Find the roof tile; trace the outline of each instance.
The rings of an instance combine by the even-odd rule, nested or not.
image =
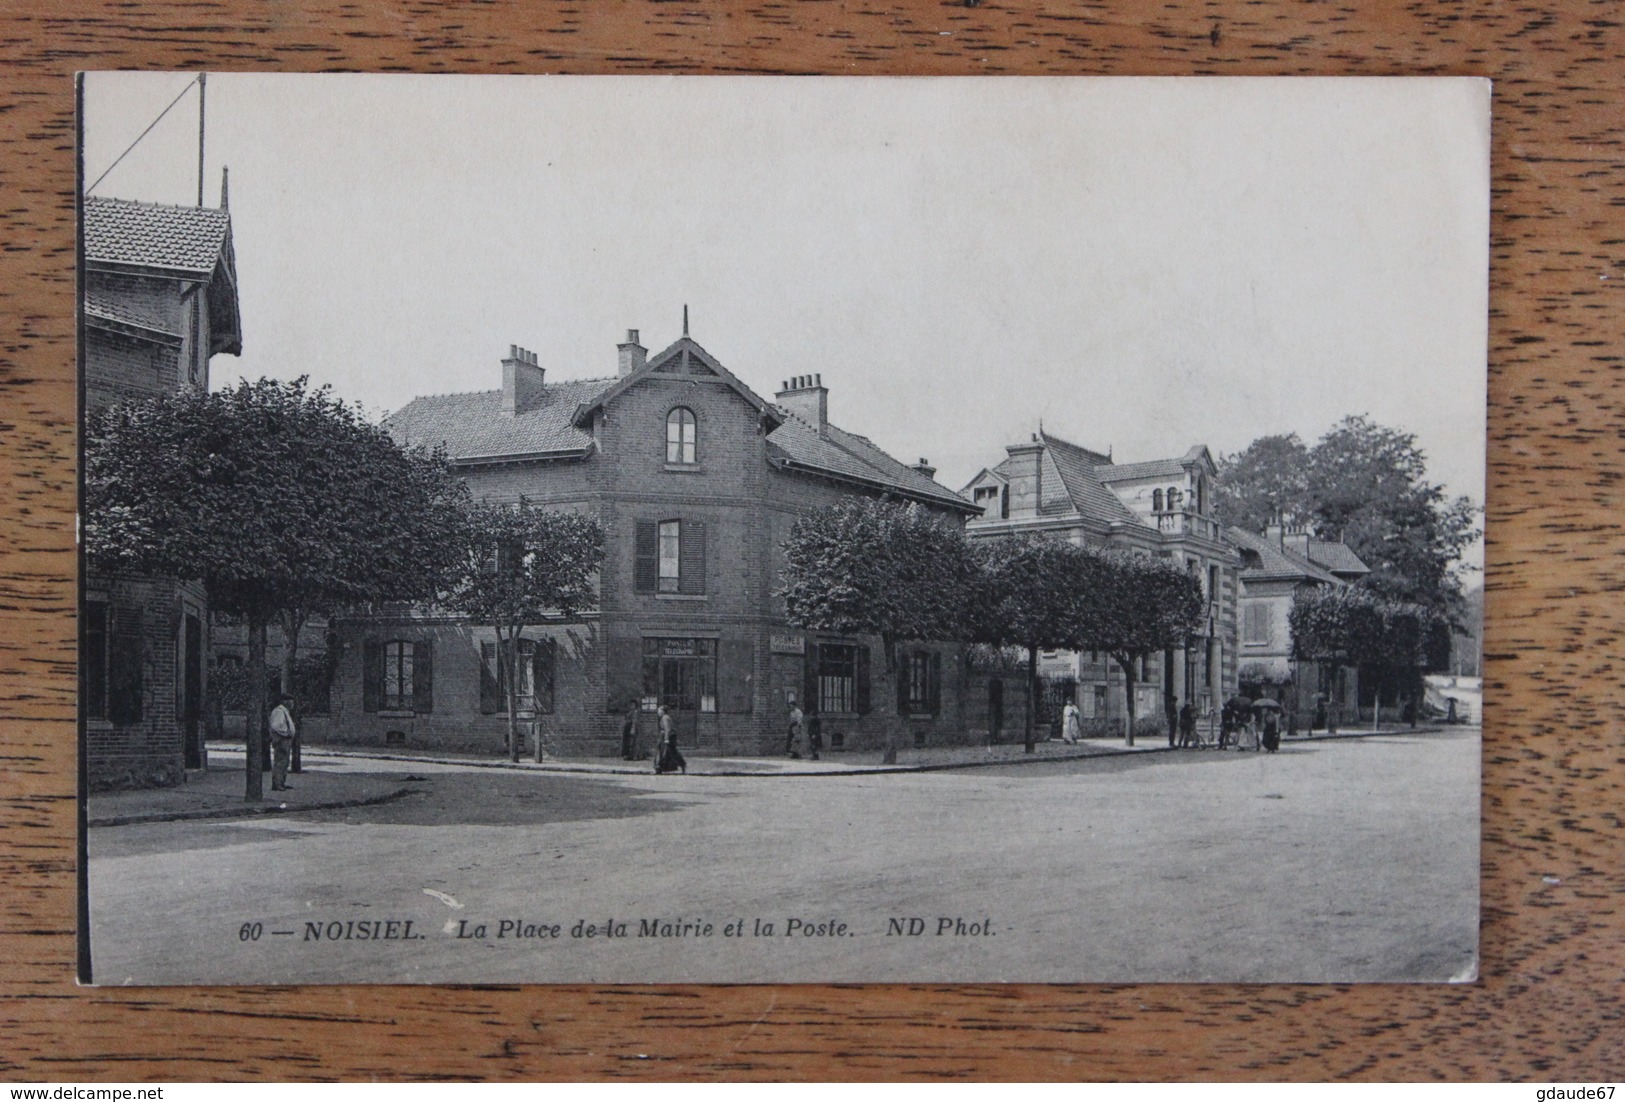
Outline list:
[[[213,272],[225,246],[230,227],[229,213],[220,209],[153,204],[103,197],[87,197],[84,202],[83,236],[86,262],[134,265],[206,275]]]

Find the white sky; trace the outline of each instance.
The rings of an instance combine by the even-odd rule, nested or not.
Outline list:
[[[1233,453],[1260,435],[1295,431],[1309,443],[1351,412],[1417,434],[1435,480],[1484,502],[1489,137],[1488,83],[1466,79],[1025,79],[319,76],[210,75],[205,202],[218,203],[221,165],[229,165],[245,354],[213,360],[214,380],[306,374],[380,414],[420,394],[495,388],[510,343],[534,349],[552,379],[610,375],[628,327],[654,352],[678,337],[686,302],[694,338],[764,397],[793,374],[822,373],[832,420],[908,461],[927,456],[955,490],[1038,426],[1125,462],[1181,454],[1194,443]],[[93,181],[185,85],[192,74],[115,73],[86,78],[85,178]],[[196,201],[197,113],[192,91],[93,193],[176,204]]]

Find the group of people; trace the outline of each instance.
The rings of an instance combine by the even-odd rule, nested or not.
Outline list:
[[[1263,750],[1276,753],[1280,745],[1280,714],[1278,705],[1271,701],[1258,708],[1259,715],[1255,726],[1252,707],[1241,707],[1232,701],[1223,705],[1217,746],[1220,750],[1232,746],[1244,750]],[[1168,723],[1170,748],[1190,748],[1205,745],[1197,732],[1197,715],[1189,699],[1180,706],[1171,694],[1164,700]],[[1061,720],[1061,740],[1074,745],[1082,740],[1081,713],[1074,702],[1068,701],[1063,708]]]
[[[661,704],[656,709],[658,740],[654,762],[654,773],[659,774],[678,772],[686,774],[686,760],[678,748],[674,724],[667,707]],[[627,761],[639,761],[648,759],[648,754],[642,750],[639,741],[640,702],[635,699],[628,703],[622,730],[622,758]]]

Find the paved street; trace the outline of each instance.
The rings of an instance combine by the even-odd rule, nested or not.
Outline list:
[[[90,831],[93,968],[97,983],[241,982],[814,981],[1445,980],[1473,975],[1477,937],[1479,732],[1459,731],[1289,743],[1278,755],[1193,751],[924,773],[727,776],[528,773],[431,763],[350,761],[323,764],[409,784],[414,794],[378,805],[262,817],[98,827]]]

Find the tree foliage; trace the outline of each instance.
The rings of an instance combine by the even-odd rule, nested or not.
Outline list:
[[[1374,590],[1358,587],[1325,585],[1302,590],[1296,596],[1288,619],[1295,657],[1324,663],[1331,667],[1358,666],[1380,682],[1394,677],[1409,684],[1423,671],[1442,668],[1449,661],[1450,619],[1442,611],[1420,603],[1387,597]]]
[[[1060,540],[1031,537],[1017,537],[981,543],[973,547],[979,578],[969,620],[970,636],[978,642],[998,646],[1014,645],[1025,649],[1028,690],[1024,724],[1025,742],[1029,750],[1034,746],[1033,701],[1036,695],[1037,653],[1041,649],[1083,647],[1089,600],[1097,598],[1100,570],[1096,554]]]
[[[1242,452],[1221,458],[1213,497],[1215,514],[1226,524],[1251,532],[1262,532],[1267,525],[1281,520],[1290,525],[1308,525],[1312,519],[1312,507],[1309,496],[1308,468],[1309,449],[1296,434],[1261,436]]]
[[[520,640],[526,627],[546,622],[578,622],[583,611],[597,607],[597,581],[604,554],[605,533],[598,520],[580,513],[545,510],[522,498],[514,505],[478,501],[464,507],[457,574],[441,603],[479,623],[494,626],[498,639],[498,653],[505,670],[508,713],[508,745],[511,759],[517,760],[520,746],[517,732]]]
[[[962,530],[948,520],[918,504],[856,497],[804,514],[794,524],[785,543],[786,564],[779,596],[784,600],[789,623],[811,630],[877,635],[882,639],[888,669],[894,668],[896,646],[903,642],[960,638],[965,629],[967,610],[975,594],[976,565]]]
[[[266,624],[286,612],[430,596],[450,566],[463,490],[443,455],[404,450],[383,430],[323,388],[311,390],[302,378],[291,382],[263,379],[212,393],[191,388],[93,412],[86,423],[84,540],[93,567],[113,573],[153,574],[202,581],[213,608],[243,618],[249,629],[249,667],[263,664]],[[260,738],[265,709],[264,686],[256,680],[249,718],[248,798],[260,796]]]
[[[1448,498],[1442,487],[1427,480],[1426,458],[1413,435],[1379,425],[1364,416],[1351,416],[1338,423],[1311,449],[1293,436],[1265,436],[1240,453],[1221,459],[1215,505],[1222,522],[1256,532],[1278,517],[1290,524],[1303,524],[1319,539],[1342,539],[1373,571],[1362,584],[1389,596],[1442,608],[1454,607],[1461,589],[1459,556],[1478,538],[1478,508],[1466,497]]]
[[[1110,654],[1125,674],[1127,698],[1126,730],[1130,744],[1133,740],[1134,692],[1138,663],[1155,652],[1183,647],[1202,622],[1206,608],[1200,579],[1171,561],[1121,550],[1096,551],[1096,579],[1090,587],[1092,598],[1085,604],[1086,618],[1080,633],[1080,646]]]
[[[190,389],[111,407],[88,416],[85,445],[85,543],[94,567],[111,572],[156,573],[203,581],[213,608],[253,621],[290,607],[410,599],[432,595],[449,566],[462,488],[442,455],[403,450],[381,427],[367,423],[358,411],[301,378],[292,382],[264,379],[213,393]]]

